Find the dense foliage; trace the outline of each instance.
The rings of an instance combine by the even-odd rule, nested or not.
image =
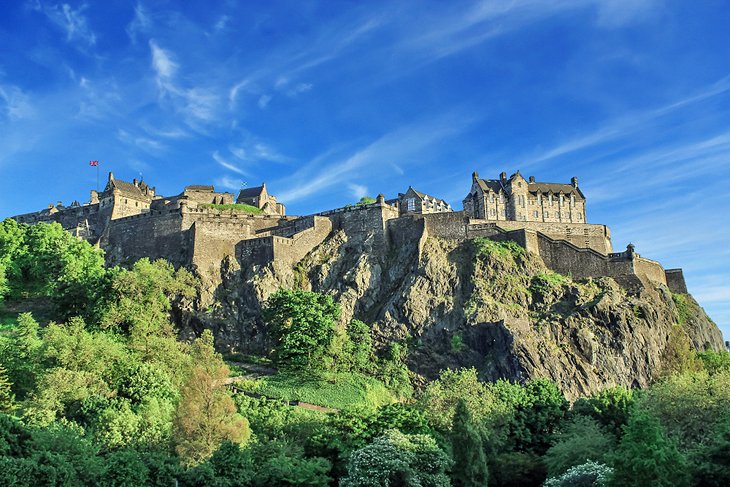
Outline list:
[[[185,307],[196,299],[196,281],[192,274],[162,261],[140,260],[128,268],[105,268],[101,251],[52,225],[24,226],[8,220],[0,224],[0,357],[0,486],[77,485],[232,486],[489,486],[730,485],[730,355],[726,352],[693,352],[682,328],[682,296],[674,298],[679,315],[654,384],[642,392],[614,386],[569,404],[556,385],[546,379],[482,382],[476,369],[444,370],[434,382],[417,383],[409,372],[407,342],[378,343],[369,325],[357,320],[341,323],[338,304],[329,296],[303,291],[280,290],[270,297],[265,312],[272,354],[248,359],[269,372],[236,381],[236,396],[227,385],[231,375],[247,375],[245,364],[227,364],[216,351],[210,331],[189,342],[179,341],[170,315],[175,306]],[[476,240],[477,258],[523,259],[521,247]],[[529,284],[538,292],[553,285],[562,277],[543,273]]]

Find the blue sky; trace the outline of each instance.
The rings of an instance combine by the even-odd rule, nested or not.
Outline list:
[[[550,0],[447,2],[386,1],[288,2],[64,2],[38,1],[4,2],[0,19],[0,218],[39,209],[54,201],[86,201],[97,177],[88,160],[101,160],[102,177],[109,169],[124,180],[142,176],[162,194],[176,194],[187,184],[210,184],[231,191],[265,182],[294,215],[350,204],[366,194],[392,196],[410,186],[443,198],[459,209],[475,169],[485,178],[519,170],[540,180],[567,182],[575,174],[588,198],[589,222],[610,224],[617,251],[632,241],[643,256],[660,260],[666,267],[683,267],[690,289],[730,339],[730,85],[730,3],[721,1],[681,2],[650,0]]]

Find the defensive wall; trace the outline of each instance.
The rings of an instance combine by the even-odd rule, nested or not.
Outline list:
[[[407,240],[423,240],[428,236],[457,240],[465,240],[483,236],[498,241],[512,240],[528,250],[540,255],[548,268],[563,275],[570,275],[577,279],[607,276],[615,279],[626,288],[633,289],[648,281],[665,285],[673,292],[686,294],[687,290],[681,269],[664,270],[659,262],[639,256],[631,246],[624,252],[612,253],[609,229],[603,225],[501,221],[496,223],[470,219],[460,212],[420,215],[409,215],[388,222],[393,242],[397,245]]]
[[[246,265],[266,265],[272,261],[282,262],[292,266],[301,261],[304,257],[329,236],[333,229],[332,221],[328,218],[316,216],[302,218],[296,225],[291,225],[280,232],[291,236],[282,236],[278,234],[267,235],[262,237],[240,240],[235,246],[235,256],[242,267]],[[292,232],[293,228],[299,231]]]

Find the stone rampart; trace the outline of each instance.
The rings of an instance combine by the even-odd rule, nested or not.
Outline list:
[[[289,237],[284,237],[277,235],[270,235],[241,241],[236,245],[235,256],[242,267],[249,265],[266,265],[273,261],[282,262],[292,265],[296,264],[317,246],[322,243],[333,230],[333,223],[330,218],[317,216],[305,218],[299,226],[303,229]],[[307,223],[309,227],[303,228]]]
[[[665,272],[665,276],[668,288],[674,293],[688,294],[688,292],[682,269],[677,268],[675,269],[667,269]]]
[[[106,252],[107,263],[111,265],[120,264],[128,264],[145,257],[152,259],[165,258],[176,266],[187,265],[190,261],[192,247],[189,232],[182,228],[182,216],[179,210],[165,210],[136,215],[110,221],[100,240],[100,245]]]

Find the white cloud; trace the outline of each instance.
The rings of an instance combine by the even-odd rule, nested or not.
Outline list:
[[[222,15],[219,19],[214,26],[214,30],[216,31],[220,31],[226,28],[231,19],[231,17],[227,15]]]
[[[137,40],[137,34],[149,31],[152,24],[152,20],[149,14],[141,3],[138,3],[134,10],[135,14],[133,20],[128,25],[126,29],[127,34],[134,44]]]
[[[272,96],[267,94],[265,94],[260,96],[257,103],[259,108],[263,110],[264,109],[266,109],[272,98]]]
[[[214,184],[216,187],[220,187],[234,191],[237,191],[241,189],[243,184],[242,181],[228,176],[223,176],[215,179]]]
[[[351,193],[355,198],[359,200],[363,197],[368,195],[368,189],[366,186],[354,183],[348,183],[348,188],[350,189]]]
[[[150,40],[149,42],[152,58],[152,66],[159,79],[166,81],[173,77],[178,69],[178,65],[172,60],[172,54],[168,51],[158,46],[154,40]]]
[[[5,116],[11,120],[17,120],[30,117],[34,112],[29,96],[17,87],[12,85],[0,85],[0,108],[3,109]]]
[[[462,131],[473,122],[473,118],[460,114],[453,113],[424,122],[402,127],[384,135],[365,147],[349,155],[342,157],[334,151],[328,151],[312,160],[288,178],[291,187],[281,192],[281,200],[290,202],[300,200],[341,182],[360,176],[362,170],[366,168],[370,171],[376,171],[385,165],[390,165],[388,161],[414,157],[446,139]]]
[[[226,169],[241,175],[246,175],[248,174],[237,166],[231,163],[221,156],[217,150],[212,154],[212,158],[220,165]]]
[[[66,32],[66,42],[79,40],[88,45],[94,45],[96,42],[96,35],[91,29],[86,18],[83,13],[87,6],[83,5],[77,9],[73,9],[70,5],[65,3],[61,5],[47,5],[39,1],[34,5],[35,10],[42,12],[51,22]]]
[[[158,154],[166,150],[167,148],[165,144],[153,139],[141,136],[134,135],[123,129],[119,129],[117,132],[117,138],[121,141],[125,143],[141,149],[149,153]]]

